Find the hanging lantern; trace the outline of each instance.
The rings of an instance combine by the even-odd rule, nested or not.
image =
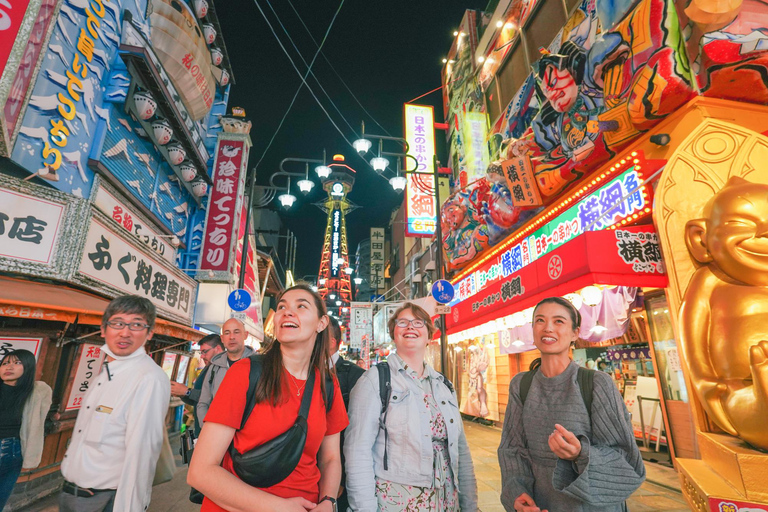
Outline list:
[[[186,156],[186,152],[180,144],[172,144],[167,146],[167,150],[169,155],[171,164],[174,165],[180,165],[184,160]]]
[[[204,196],[208,189],[208,185],[204,180],[200,180],[192,182],[192,190],[195,196],[200,197]]]
[[[202,25],[203,32],[206,42],[210,45],[215,41],[217,32],[212,24],[207,23]]]
[[[154,137],[158,145],[166,145],[171,139],[173,135],[173,131],[168,121],[164,119],[160,119],[153,122],[152,126]]]
[[[587,286],[581,290],[580,294],[583,300],[583,302],[589,306],[595,306],[601,302],[602,298],[602,291],[598,287],[594,286]]]
[[[197,176],[197,169],[192,166],[188,164],[185,164],[180,167],[180,171],[182,175],[182,177],[186,182],[190,182],[194,180]]]
[[[149,92],[143,91],[137,91],[133,97],[134,105],[138,115],[143,120],[148,120],[154,115],[157,109],[157,103]]]
[[[222,72],[220,80],[220,84],[222,87],[225,86],[229,83],[229,74],[226,70],[222,70]]]
[[[215,48],[211,48],[211,55],[212,63],[217,66],[219,66],[223,60],[223,53],[220,49],[213,47]]]
[[[206,0],[195,0],[194,2],[195,12],[198,18],[204,18],[207,14],[209,6]]]

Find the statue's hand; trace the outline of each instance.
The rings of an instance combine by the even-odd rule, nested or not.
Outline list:
[[[768,341],[764,340],[750,347],[750,364],[754,386],[755,396],[758,403],[762,405],[763,410],[768,409]]]
[[[712,419],[723,430],[732,435],[737,436],[738,434],[736,429],[733,425],[729,416],[724,409],[723,402],[729,394],[729,388],[724,382],[706,379],[701,381],[697,384],[706,408]]]

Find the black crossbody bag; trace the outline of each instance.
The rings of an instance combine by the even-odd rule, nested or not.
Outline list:
[[[313,394],[315,375],[315,370],[311,368],[304,391],[298,416],[294,424],[282,434],[242,454],[237,451],[234,446],[234,441],[230,444],[229,451],[236,475],[243,481],[252,486],[262,488],[269,487],[281,482],[291,474],[299,463],[305,444],[307,436],[307,420]],[[262,361],[263,355],[250,355],[251,369],[250,373],[246,407],[241,423],[240,430],[244,427],[256,403],[255,394],[255,388],[261,374]]]

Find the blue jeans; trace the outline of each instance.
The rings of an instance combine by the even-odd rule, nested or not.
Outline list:
[[[12,492],[21,471],[23,459],[21,449],[21,443],[19,438],[2,438],[0,441],[0,511],[4,508],[6,503]]]

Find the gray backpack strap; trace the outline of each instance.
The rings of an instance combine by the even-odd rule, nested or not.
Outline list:
[[[577,382],[591,422],[591,410],[593,398],[593,391],[595,370],[579,367],[577,374]]]
[[[386,425],[386,421],[391,392],[391,375],[388,363],[381,363],[376,366],[378,372],[379,382],[379,388],[381,404],[381,410],[379,424],[379,428],[384,431],[385,439],[385,446],[383,460],[383,464],[384,470],[388,470],[387,443],[388,445],[388,431]]]

